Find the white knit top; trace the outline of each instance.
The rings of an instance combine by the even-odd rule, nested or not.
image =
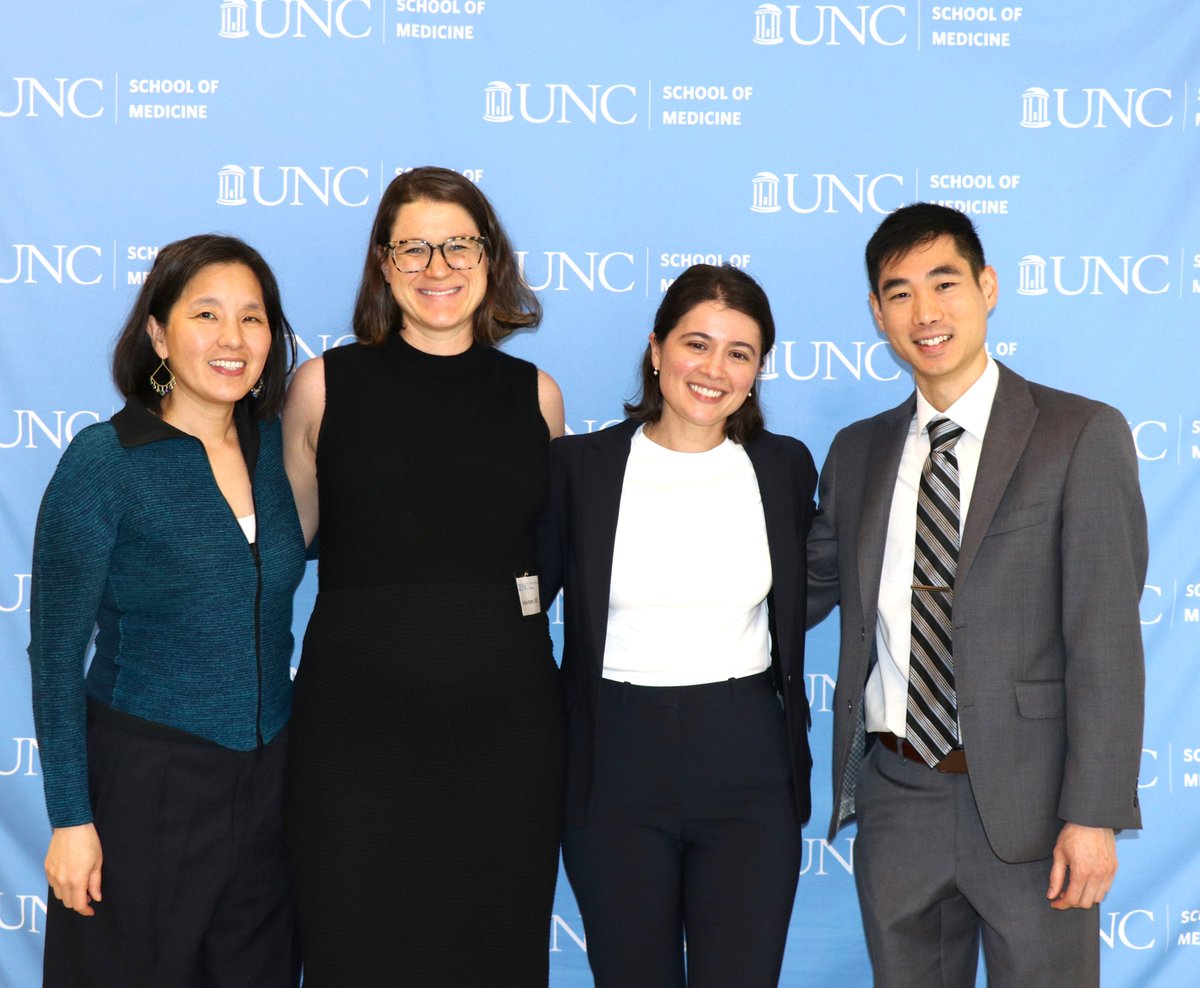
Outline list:
[[[633,438],[624,479],[614,550],[603,677],[645,686],[693,685],[752,675],[766,670],[771,663],[766,600],[772,576],[761,498],[755,473],[744,448],[729,440],[703,453],[676,452],[654,444],[639,427]]]

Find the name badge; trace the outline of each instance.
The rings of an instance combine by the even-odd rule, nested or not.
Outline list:
[[[541,612],[538,576],[526,573],[515,577],[517,591],[523,616],[534,616]]]

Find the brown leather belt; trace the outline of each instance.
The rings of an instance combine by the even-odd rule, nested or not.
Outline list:
[[[893,752],[899,754],[906,759],[925,764],[923,758],[907,739],[899,738],[891,732],[879,732],[872,735],[887,748]],[[938,772],[952,774],[962,774],[968,772],[964,748],[957,748],[952,750],[939,762],[934,767]]]

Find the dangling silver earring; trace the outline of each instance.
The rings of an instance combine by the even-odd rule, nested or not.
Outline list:
[[[653,368],[653,376],[658,379],[659,373],[659,369],[657,368]]]
[[[150,376],[149,381],[153,390],[161,397],[164,397],[175,388],[176,380],[174,374],[165,362],[165,358],[162,358],[159,365],[155,369]],[[160,382],[158,379],[160,372],[165,369],[169,378],[164,382]]]
[[[249,393],[251,397],[258,398],[262,391],[265,383],[263,378],[261,376],[257,383],[252,388]]]

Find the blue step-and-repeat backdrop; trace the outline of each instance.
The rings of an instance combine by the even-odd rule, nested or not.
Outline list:
[[[870,320],[860,252],[882,214],[920,198],[951,203],[976,219],[1002,288],[990,331],[990,350],[1024,376],[1111,402],[1126,413],[1139,453],[1153,547],[1142,611],[1149,677],[1141,784],[1146,830],[1119,838],[1121,872],[1100,913],[1105,986],[1163,988],[1200,984],[1200,396],[1200,6],[1191,0],[935,3],[927,1],[806,3],[507,0],[115,0],[6,0],[0,21],[0,985],[24,988],[38,984],[47,892],[41,864],[48,836],[30,708],[27,657],[31,535],[42,491],[71,436],[120,407],[106,369],[114,334],[160,244],[200,231],[230,231],[258,246],[276,270],[306,358],[344,341],[368,232],[380,192],[399,170],[432,162],[463,171],[483,187],[505,220],[547,312],[542,327],[506,344],[558,378],[571,432],[591,431],[619,417],[661,290],[692,261],[722,261],[745,267],[767,287],[781,332],[761,383],[772,429],[802,437],[820,461],[837,427],[899,402],[912,386]],[[787,985],[866,985],[870,975],[853,888],[854,829],[825,843],[836,621],[812,634],[808,678],[814,715],[815,800],[782,982]],[[555,988],[590,985],[580,915],[564,878],[548,938]],[[298,635],[316,594],[311,572],[297,603]]]

